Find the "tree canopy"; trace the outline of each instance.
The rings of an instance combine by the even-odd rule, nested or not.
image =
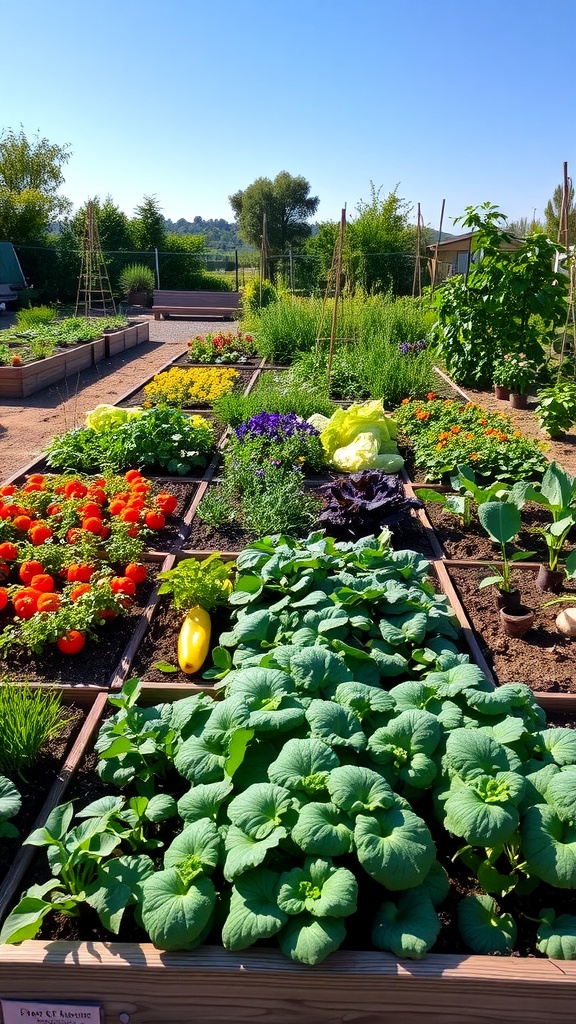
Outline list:
[[[310,196],[310,183],[302,176],[293,176],[282,170],[273,181],[268,178],[259,178],[249,186],[228,198],[237,218],[239,235],[247,244],[260,247],[262,238],[263,216],[266,212],[266,229],[268,246],[271,252],[284,253],[290,248],[298,248],[312,231],[307,219],[315,213],[319,204],[319,197]]]
[[[0,134],[0,238],[23,244],[42,239],[51,222],[68,211],[71,205],[65,197],[58,195],[58,191],[64,180],[62,168],[70,156],[68,144],[61,146],[37,135],[30,141],[21,128],[19,132],[9,129]]]

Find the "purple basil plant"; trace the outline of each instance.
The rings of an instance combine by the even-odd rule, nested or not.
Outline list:
[[[422,502],[415,498],[407,498],[401,481],[396,475],[386,474],[382,469],[367,470],[338,479],[321,487],[319,491],[326,503],[318,519],[318,525],[324,527],[330,535],[343,539],[357,538],[378,532],[383,527],[395,527],[410,514],[411,509],[424,507]]]

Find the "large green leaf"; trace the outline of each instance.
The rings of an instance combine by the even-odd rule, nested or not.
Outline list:
[[[569,914],[562,914],[557,917],[553,908],[545,908],[540,913],[541,922],[537,932],[537,949],[553,960],[576,960],[576,916]]]
[[[368,686],[357,681],[353,680],[338,685],[329,695],[339,704],[350,709],[360,721],[380,715],[389,715],[394,709],[394,701],[390,693],[380,687]]]
[[[355,912],[357,908],[358,884],[354,875],[347,868],[337,867],[329,860],[321,858],[315,859],[307,858],[303,867],[296,867],[281,876],[278,894],[278,905],[287,915],[295,915],[307,911],[315,917],[345,917]]]
[[[412,888],[424,880],[436,856],[436,849],[430,832],[424,821],[411,811],[400,807],[394,806],[388,809],[375,811],[371,816],[360,815],[356,818],[354,834],[358,859],[366,871],[379,882],[392,891]]]
[[[279,935],[279,944],[283,953],[293,960],[308,965],[315,965],[321,962],[341,945],[346,935],[345,924],[341,918],[316,918],[307,913],[289,919]]]
[[[521,826],[522,851],[527,864],[528,872],[559,888],[576,888],[576,823],[561,821],[553,807],[540,804],[528,808]]]
[[[469,844],[490,847],[508,841],[518,827],[519,815],[516,805],[519,801],[524,785],[524,779],[511,773],[499,773],[494,777],[484,776],[476,778],[468,783],[457,787],[449,795],[445,803],[445,814],[444,827],[453,834],[465,838]],[[512,787],[508,785],[508,779],[519,780],[520,785]]]
[[[464,898],[458,905],[458,923],[461,935],[468,946],[476,953],[485,955],[497,953],[507,953],[513,948],[517,931],[515,921],[509,913],[499,914],[495,900],[489,895],[474,894]]]
[[[540,752],[539,756],[546,761],[552,761],[561,766],[572,765],[576,764],[576,731],[569,728],[554,728],[543,730],[536,735],[536,750]]]
[[[222,942],[225,948],[235,951],[244,949],[261,939],[267,939],[277,934],[287,920],[287,914],[279,908],[277,900],[280,881],[277,874],[265,868],[257,868],[238,877],[232,887],[229,912],[222,929]]]
[[[369,813],[379,808],[388,808],[394,803],[395,799],[394,793],[386,781],[376,772],[368,768],[357,765],[344,765],[331,771],[328,781],[328,791],[333,802],[336,806],[353,815],[360,813]]]
[[[312,735],[318,737],[332,747],[344,746],[359,751],[366,747],[367,740],[356,715],[350,710],[334,702],[320,699],[312,699],[306,711],[306,717],[311,727]]]
[[[302,649],[291,655],[289,663],[289,669],[298,689],[308,693],[316,692],[329,684],[340,683],[352,678],[352,674],[342,657],[323,647],[314,646]]]
[[[482,525],[493,541],[503,545],[509,542],[519,533],[521,525],[521,515],[517,507],[507,502],[492,501],[481,504],[478,509],[478,516]]]
[[[210,879],[202,875],[197,876],[191,884],[184,880],[176,867],[153,873],[140,884],[140,912],[143,925],[154,945],[161,950],[186,950],[194,948],[202,938],[206,927],[211,920],[216,900],[216,893]]]
[[[292,830],[291,838],[305,853],[313,856],[328,857],[339,856],[350,852],[353,847],[353,822],[347,814],[331,803],[310,802],[301,808],[297,821]]]
[[[209,744],[204,736],[200,737],[192,736],[181,745],[176,754],[174,763],[177,770],[186,780],[198,784],[204,784],[222,781],[225,774],[225,766],[227,755],[227,748],[220,741]]]
[[[96,882],[87,890],[86,898],[89,904],[98,914],[105,928],[114,934],[118,934],[125,908],[137,902],[136,888],[143,880],[153,874],[154,868],[152,860],[146,854],[137,856],[124,856],[107,861],[99,866]]]
[[[191,877],[201,872],[211,874],[218,862],[221,845],[221,839],[214,821],[208,818],[203,818],[186,826],[181,833],[177,835],[165,852],[164,857],[164,867],[169,868],[184,865],[187,876]]]
[[[510,771],[510,754],[503,745],[497,742],[490,736],[481,730],[464,728],[455,730],[447,737],[445,760],[448,767],[454,771],[464,779],[472,779],[477,776],[493,775],[500,771]]]
[[[233,788],[232,779],[227,778],[222,781],[194,786],[185,794],[181,797],[177,804],[178,812],[185,822],[193,822],[202,818],[209,818],[216,820],[220,807]]]
[[[375,918],[372,930],[372,942],[379,949],[393,953],[399,957],[407,957],[413,959],[420,959],[432,948],[441,929],[441,923],[429,897],[419,889],[400,893],[396,902],[387,901],[383,903]]]
[[[304,739],[292,738],[286,743],[278,757],[269,765],[268,774],[271,781],[292,791],[301,791],[312,797],[327,791],[327,782],[330,771],[339,765],[338,757],[326,743],[319,739],[314,738]]]
[[[292,797],[289,791],[283,787],[270,783],[258,783],[250,786],[231,801],[228,807],[228,814],[231,822],[254,840],[264,839],[277,827],[282,824],[282,818],[290,809],[292,805]]]
[[[233,881],[239,875],[262,864],[266,857],[269,850],[278,846],[281,840],[286,839],[287,831],[282,825],[278,827],[264,839],[256,840],[247,835],[235,825],[231,825],[227,830],[225,842],[226,858],[223,870],[225,878],[229,881]]]
[[[546,788],[546,802],[552,806],[562,822],[576,821],[576,767],[571,765],[554,775],[550,780]]]
[[[0,775],[0,824],[10,818],[15,816],[21,808],[21,796],[14,784],[6,777]]]

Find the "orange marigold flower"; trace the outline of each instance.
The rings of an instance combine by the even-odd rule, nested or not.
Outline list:
[[[445,441],[441,441],[443,442],[439,442],[436,446],[436,450],[441,450],[445,447],[446,443]]]
[[[427,397],[427,400],[431,401],[437,398],[438,396],[433,392],[429,392],[426,397]]]
[[[449,438],[451,434],[447,431],[442,431],[438,436],[439,440],[445,440]]]
[[[483,418],[479,420],[479,424],[483,426],[487,425],[488,422],[486,418]]]
[[[473,433],[469,432],[468,431],[465,435],[465,438],[468,440],[472,440],[473,438]]]
[[[522,436],[521,432],[517,430],[517,431],[514,432],[513,437],[515,438],[519,438]]]
[[[457,434],[461,431],[461,427],[462,426],[453,424],[450,429],[452,433]]]
[[[409,398],[405,398],[401,401],[401,405],[406,405],[410,403],[410,399]]]
[[[469,456],[470,459],[475,461],[478,460],[479,456],[480,455],[476,452],[472,452]]]
[[[499,433],[498,436],[499,441],[504,442],[508,440],[509,439],[507,434],[503,433]]]

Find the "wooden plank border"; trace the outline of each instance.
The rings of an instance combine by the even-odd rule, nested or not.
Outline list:
[[[216,947],[202,947],[191,953],[162,953],[148,944],[39,942],[34,940],[0,949],[1,995],[5,998],[20,997],[72,1002],[93,1001],[103,1003],[105,1020],[144,1024],[169,1021],[173,1024],[188,1024],[192,1020],[222,1024],[261,1020],[271,1024],[292,1024],[296,1019],[311,1024],[407,1024],[461,1024],[462,1020],[483,1024],[532,1024],[554,1020],[554,1024],[573,1024],[576,989],[576,964],[539,959],[430,955],[420,962],[400,961],[382,952],[338,952],[313,969],[294,964],[272,949],[231,953]]]

